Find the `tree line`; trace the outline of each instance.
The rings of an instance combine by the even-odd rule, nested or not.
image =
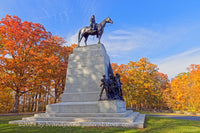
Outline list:
[[[68,59],[69,55],[73,52],[73,48],[78,47],[75,43],[68,47],[64,46],[65,42],[63,38],[52,34],[45,29],[41,24],[32,22],[22,21],[19,17],[7,15],[6,17],[1,19],[0,24],[0,112],[33,112],[44,111],[47,104],[60,102],[60,96],[64,90]],[[128,108],[135,108],[139,110],[145,109],[158,110],[168,109],[185,111],[200,112],[200,69],[200,65],[192,65],[188,68],[188,72],[179,74],[170,82],[167,75],[160,72],[158,66],[152,63],[146,58],[142,58],[138,61],[130,61],[127,65],[123,64],[119,65],[116,62],[111,64],[114,72],[121,75],[122,88],[125,101]]]

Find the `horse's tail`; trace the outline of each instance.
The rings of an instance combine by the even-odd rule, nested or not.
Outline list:
[[[80,40],[81,42],[80,38],[81,30],[79,30],[78,37],[78,46],[80,46]]]

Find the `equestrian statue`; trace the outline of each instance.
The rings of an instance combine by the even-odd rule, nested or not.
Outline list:
[[[82,29],[79,30],[78,37],[78,46],[80,46],[80,43],[83,37],[85,38],[85,42],[84,40],[86,47],[87,45],[87,40],[89,35],[93,35],[94,36],[95,34],[98,39],[98,44],[100,44],[100,40],[102,35],[104,31],[104,26],[105,28],[106,23],[111,23],[112,25],[113,21],[108,17],[101,22],[102,23],[97,24],[95,21],[95,17],[93,14],[90,20],[90,27],[87,26],[82,28]]]

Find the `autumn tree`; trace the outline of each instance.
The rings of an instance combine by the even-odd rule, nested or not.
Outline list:
[[[6,17],[1,19],[0,24],[0,73],[5,73],[0,77],[2,89],[9,88],[14,92],[14,107],[13,111],[16,112],[18,111],[20,98],[23,95],[22,103],[26,104],[30,104],[30,101],[32,101],[31,109],[32,111],[34,106],[36,108],[33,110],[38,110],[39,100],[43,99],[48,98],[47,94],[54,98],[55,103],[58,101],[59,97],[62,92],[64,88],[65,77],[67,68],[68,56],[72,53],[73,49],[77,45],[73,45],[69,47],[61,46],[66,42],[60,37],[51,35],[51,33],[46,31],[42,25],[38,23],[27,22],[27,21],[22,22],[20,18],[16,16],[11,16],[7,15]],[[27,98],[29,99],[27,102]]]
[[[118,66],[117,64],[112,64],[115,73],[118,73],[122,75],[121,80],[123,84],[123,92],[124,96],[127,106],[132,108],[135,107],[139,109],[143,108],[144,107],[147,109],[160,109],[163,107],[162,96],[162,92],[165,87],[166,89],[166,87],[168,80],[167,76],[163,74],[158,72],[158,67],[150,62],[149,62],[147,58],[143,58],[135,62],[131,61],[126,65],[121,64],[123,65]]]
[[[37,23],[27,22],[28,21],[21,22],[21,19],[16,16],[11,16],[7,15],[6,17],[1,19],[0,24],[0,31],[1,37],[0,44],[1,44],[5,45],[0,49],[0,60],[1,58],[0,66],[0,70],[5,73],[4,77],[1,79],[5,87],[10,87],[15,93],[14,112],[18,111],[19,100],[20,96],[29,91],[33,89],[31,86],[30,82],[32,74],[35,71],[31,68],[36,65],[34,61],[35,56],[39,55],[38,54],[38,46],[42,43],[40,42],[46,39],[47,39],[50,34],[51,33],[46,32],[43,26]]]
[[[167,92],[169,96],[168,99],[168,103],[171,107],[173,110],[188,111],[196,112],[200,112],[200,96],[199,98],[200,90],[200,65],[195,65],[193,64],[188,67],[188,72],[181,73],[176,76],[171,82],[171,88],[168,89]]]
[[[62,46],[63,45],[65,41],[64,42],[63,38],[57,36],[53,36],[47,40],[42,42],[43,45],[45,46],[41,56],[44,58],[40,58],[42,63],[38,69],[37,71],[39,71],[41,80],[47,80],[43,83],[48,83],[51,87],[50,89],[54,91],[54,103],[57,103],[61,94],[63,93],[65,84],[66,73],[67,69],[68,59],[69,55],[73,52],[73,48],[78,46],[76,45],[72,45],[68,47]],[[45,85],[43,86],[47,86],[49,85]]]

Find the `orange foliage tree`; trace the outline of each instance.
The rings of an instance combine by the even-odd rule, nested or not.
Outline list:
[[[5,89],[6,88],[13,90],[14,98],[14,107],[13,111],[18,113],[19,107],[19,102],[22,95],[24,96],[21,103],[28,104],[33,107],[38,108],[39,106],[39,100],[47,98],[46,104],[48,104],[48,98],[47,93],[52,97],[54,97],[54,102],[58,101],[59,97],[63,90],[68,58],[69,54],[72,53],[74,46],[68,47],[63,47],[64,40],[60,37],[51,35],[51,33],[46,31],[42,25],[38,23],[27,22],[27,21],[22,22],[20,18],[16,16],[11,16],[7,15],[6,17],[1,19],[0,24],[0,72],[4,75],[0,77],[1,83],[1,87]],[[32,99],[32,103],[30,104],[31,99]]]
[[[165,107],[165,106],[163,98],[163,92],[168,86],[168,76],[158,72],[158,70],[157,66],[149,62],[147,58],[143,58],[136,62],[130,61],[127,65],[123,65],[123,64],[119,66],[115,63],[111,64],[113,68],[114,73],[119,73],[121,76],[121,80],[123,84],[123,92],[126,103],[128,107],[140,109],[142,108],[151,109],[161,109]]]

